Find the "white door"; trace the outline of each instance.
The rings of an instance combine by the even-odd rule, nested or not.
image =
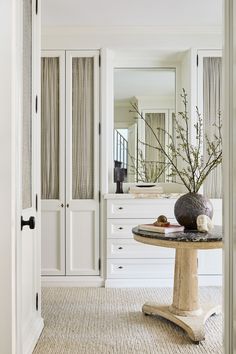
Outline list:
[[[65,51],[43,51],[41,61],[41,88],[42,92],[41,113],[41,196],[42,200],[41,204],[42,218],[42,275],[65,275]]]
[[[40,138],[39,98],[40,93],[39,80],[40,69],[39,54],[40,42],[39,33],[40,23],[38,17],[38,3],[31,0],[23,0],[23,68],[22,83],[23,87],[22,94],[22,119],[20,128],[21,144],[20,158],[21,192],[21,206],[22,210],[21,223],[21,232],[18,239],[17,270],[17,302],[17,319],[18,339],[17,353],[23,354],[31,352],[42,329],[43,324],[40,312],[40,234],[40,207],[39,203],[40,189],[40,178],[39,174],[40,168],[39,156]]]
[[[66,53],[66,168],[66,275],[99,275],[99,163],[98,165],[99,157],[99,51],[70,51]]]

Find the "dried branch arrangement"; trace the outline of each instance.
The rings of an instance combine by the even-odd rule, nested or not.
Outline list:
[[[136,160],[128,151],[128,153],[131,163],[130,165],[132,170],[132,174],[136,175],[137,182],[157,183],[159,178],[163,173],[166,170],[167,164],[164,162],[155,161],[147,160],[144,158],[142,150],[138,150],[138,157]]]
[[[194,126],[194,133],[195,142],[194,145],[191,141],[189,126],[190,126],[190,118],[188,112],[188,105],[186,92],[183,88],[181,96],[184,108],[184,110],[175,116],[174,120],[176,135],[175,139],[173,139],[172,135],[164,129],[158,128],[156,129],[164,132],[169,141],[167,149],[162,144],[157,133],[145,119],[141,112],[140,113],[136,104],[131,103],[132,108],[131,112],[138,114],[138,119],[142,119],[145,123],[145,126],[150,129],[155,138],[157,145],[155,146],[148,144],[148,142],[141,142],[145,145],[161,151],[165,157],[166,163],[170,165],[170,169],[171,171],[168,176],[171,177],[178,176],[180,181],[183,183],[189,192],[197,193],[207,177],[222,161],[222,136],[221,131],[222,125],[220,111],[218,115],[218,123],[213,125],[212,128],[215,132],[212,139],[210,139],[207,133],[203,133],[203,119],[197,107],[196,108],[196,123]],[[205,160],[203,157],[203,148],[206,152]]]

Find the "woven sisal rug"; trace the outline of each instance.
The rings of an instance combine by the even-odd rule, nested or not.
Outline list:
[[[44,288],[42,292],[42,312],[45,323],[43,332],[35,349],[34,354],[113,354],[159,354],[178,354],[183,353],[190,354],[195,353],[222,354],[222,316],[213,316],[206,323],[206,340],[197,345],[192,343],[184,331],[166,320],[156,317],[142,315],[141,308],[143,303],[150,300],[165,304],[170,303],[172,295],[171,289],[155,288],[115,289],[93,288]],[[216,287],[200,288],[200,300],[208,302],[221,302],[221,289]]]

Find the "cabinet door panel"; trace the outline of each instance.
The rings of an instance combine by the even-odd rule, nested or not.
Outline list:
[[[64,225],[65,227],[64,218],[64,209],[62,213],[61,206],[57,202],[51,201],[42,202],[42,209],[43,207],[42,216],[42,268],[42,275],[65,275],[65,244]]]
[[[67,244],[69,245],[69,249],[67,251],[67,274],[72,275],[99,275],[98,264],[98,250],[96,241],[94,235],[96,232],[96,228],[98,223],[96,219],[97,210],[93,210],[90,205],[87,211],[83,205],[82,210],[73,208],[73,211],[68,210],[67,215],[67,220],[69,224],[67,236]]]
[[[68,51],[66,54],[66,203],[67,207],[66,220],[66,275],[99,275],[98,265],[99,259],[99,148],[99,138],[98,134],[99,120],[99,67],[98,63],[99,55],[99,51]]]
[[[42,103],[41,116],[41,182],[42,214],[42,275],[65,275],[65,177],[65,51],[43,51],[41,61],[41,99]]]

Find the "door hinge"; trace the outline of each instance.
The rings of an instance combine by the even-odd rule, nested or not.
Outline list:
[[[38,0],[36,0],[35,5],[35,12],[37,16],[38,13]]]
[[[36,95],[35,100],[35,111],[37,115],[38,112],[38,95]]]
[[[101,123],[99,121],[98,132],[100,136],[101,134]]]
[[[36,293],[36,311],[38,311],[38,293]]]
[[[198,67],[199,61],[199,57],[197,53],[196,62],[197,67]]]
[[[101,201],[101,191],[99,190],[98,194],[99,204]]]
[[[99,67],[101,67],[101,55],[99,55]]]
[[[36,194],[35,200],[35,204],[36,212],[38,211],[38,195]]]
[[[98,270],[101,270],[101,259],[99,257],[98,264]]]

